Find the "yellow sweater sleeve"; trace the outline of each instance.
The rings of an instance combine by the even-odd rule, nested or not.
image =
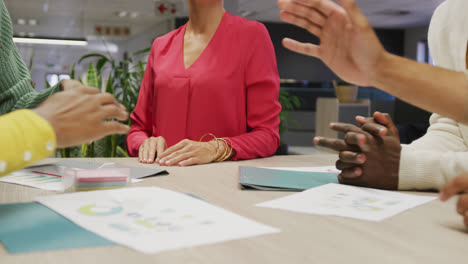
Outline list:
[[[0,117],[0,144],[2,148],[0,152],[0,177],[12,172],[24,168],[34,162],[52,155],[55,151],[56,145],[56,137],[53,129],[48,122],[31,110],[19,110]]]

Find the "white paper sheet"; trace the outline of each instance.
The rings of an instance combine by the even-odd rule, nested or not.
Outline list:
[[[35,199],[86,229],[115,242],[145,253],[155,253],[170,250],[220,242],[279,232],[279,230],[250,220],[209,204],[201,200],[193,198],[188,195],[154,187],[146,188],[131,188],[103,191],[86,192],[42,197]]]
[[[263,168],[270,169],[283,170],[290,171],[294,171],[313,172],[326,172],[341,173],[340,169],[339,171],[335,166],[325,166],[323,167],[265,167]]]
[[[31,172],[34,170],[21,170],[0,178],[0,182],[10,183],[15,184],[27,186],[40,189],[51,191],[64,191],[67,187],[62,183],[62,179],[59,175],[55,176],[42,173],[37,173]]]
[[[297,212],[313,214],[338,216],[347,217],[371,221],[380,221],[403,212],[407,210],[431,201],[436,199],[436,197],[430,197],[405,194],[394,192],[336,184],[329,184],[315,188],[306,191],[274,200],[258,204],[257,206],[270,208],[281,209]]]

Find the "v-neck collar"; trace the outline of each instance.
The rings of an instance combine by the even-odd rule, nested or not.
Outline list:
[[[226,10],[217,28],[207,45],[201,53],[192,64],[188,67],[187,68],[185,64],[184,51],[184,44],[186,31],[188,23],[188,22],[185,24],[182,30],[181,39],[181,43],[180,47],[181,47],[179,54],[180,54],[180,58],[179,60],[181,63],[184,72],[186,72],[193,68],[198,62],[200,60],[201,60],[206,52],[210,47],[216,38],[224,24],[226,19],[229,14]]]

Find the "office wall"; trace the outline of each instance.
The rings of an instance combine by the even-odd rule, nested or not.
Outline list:
[[[278,70],[282,79],[287,79],[308,80],[315,83],[330,82],[336,78],[335,74],[326,67],[320,60],[295,53],[287,50],[282,46],[281,42],[284,37],[289,37],[303,42],[318,43],[318,39],[305,30],[292,25],[283,23],[265,22],[265,25],[269,32],[275,48],[278,64]],[[378,35],[387,50],[398,55],[404,55],[404,30],[377,30]],[[177,18],[174,26],[179,27],[187,22],[187,18]]]
[[[417,45],[419,41],[423,40],[427,40],[428,30],[428,26],[423,26],[425,27],[408,28],[410,29],[405,30],[404,44],[404,48],[405,52],[404,53],[405,57],[416,60],[417,58]]]
[[[295,53],[287,50],[283,47],[281,42],[284,37],[289,37],[304,42],[308,42],[316,44],[319,43],[318,39],[305,30],[288,24],[280,23],[264,23],[270,33],[276,52],[278,63],[278,67],[281,78],[288,79],[309,80],[313,82],[330,82],[336,77],[333,72],[326,67],[320,60]],[[404,51],[404,30],[377,30],[378,35],[387,50],[398,55],[403,55]]]

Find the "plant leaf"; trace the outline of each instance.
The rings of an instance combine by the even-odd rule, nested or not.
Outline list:
[[[143,54],[149,53],[151,51],[151,47],[147,47],[149,48],[146,48],[142,50],[136,52],[132,55],[137,56]]]
[[[77,64],[74,63],[71,68],[70,75],[70,77],[73,81],[75,78],[75,65]]]
[[[101,54],[97,53],[90,53],[92,54],[88,54],[83,56],[79,59],[78,64],[79,64],[86,59],[91,58],[106,58],[107,60],[107,57]]]
[[[86,85],[92,87],[99,88],[98,83],[98,79],[96,69],[93,63],[90,63],[88,69],[86,79]]]

